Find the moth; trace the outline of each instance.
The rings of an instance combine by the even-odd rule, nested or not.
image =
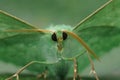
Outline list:
[[[112,1],[113,0],[110,0],[107,2],[95,11],[89,15],[81,21],[74,27],[73,27],[66,25],[61,25],[51,26],[45,29],[40,29],[36,27],[32,26],[25,22],[13,16],[12,16],[5,12],[1,11],[0,12],[0,30],[1,28],[0,35],[0,46],[1,44],[0,51],[0,60],[2,60],[6,62],[14,63],[15,65],[24,66],[20,69],[14,74],[8,78],[6,79],[9,80],[10,80],[14,78],[14,77],[18,80],[19,80],[19,75],[24,69],[28,68],[28,70],[29,70],[41,73],[38,77],[40,78],[42,77],[46,79],[48,74],[49,74],[49,76],[57,75],[57,78],[55,79],[65,80],[67,74],[72,64],[69,64],[69,61],[73,62],[74,69],[73,70],[73,80],[75,80],[78,78],[80,79],[78,72],[78,65],[80,56],[84,55],[84,53],[86,53],[90,62],[91,66],[91,73],[93,73],[96,79],[96,80],[100,80],[99,79],[95,70],[94,65],[94,64],[90,55],[91,55],[98,60],[100,60],[99,59],[92,49],[87,45],[86,40],[85,38],[89,39],[93,37],[91,36],[86,37],[88,36],[82,37],[87,34],[84,33],[86,32],[89,34],[91,34],[86,31],[91,31],[103,29],[104,28],[104,31],[110,31],[114,29],[114,31],[112,32],[114,35],[118,33],[115,33],[120,31],[119,29],[115,27],[92,27],[79,30],[80,25],[82,24],[95,14],[100,10],[102,9]],[[35,64],[35,63],[39,63],[40,64]],[[9,22],[7,21],[8,19],[9,21]],[[80,35],[79,33],[80,30]]]

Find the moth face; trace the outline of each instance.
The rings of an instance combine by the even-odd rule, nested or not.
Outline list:
[[[67,33],[63,32],[59,33],[61,34],[58,33],[58,34],[54,32],[51,37],[53,41],[58,42],[66,40],[68,36]]]
[[[63,45],[62,42],[67,39],[68,36],[67,33],[63,32],[59,31],[61,32],[54,32],[51,37],[52,40],[56,42],[57,42],[57,46],[59,51],[61,51],[63,49]]]

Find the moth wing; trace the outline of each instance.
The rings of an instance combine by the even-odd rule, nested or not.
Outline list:
[[[0,10],[0,39],[3,38],[7,37],[18,34],[19,33],[9,33],[9,34],[4,32],[7,30],[12,30],[10,29],[15,30],[28,29],[38,29],[36,27],[32,26],[29,24],[11,15],[5,12]]]
[[[82,36],[81,37],[86,43],[86,45],[87,43],[89,47],[98,55],[99,53],[99,55],[109,51],[113,48],[118,47],[120,44],[119,40],[120,42],[120,36],[119,38],[120,34],[120,28],[119,27],[111,26],[93,26],[95,27],[91,27],[84,29],[83,29],[78,32],[78,36]]]
[[[10,63],[19,66],[23,66],[27,64],[27,63],[31,61],[35,61],[46,62],[46,64],[50,62],[55,62],[57,60],[56,53],[57,53],[56,44],[51,41],[51,34],[47,33],[38,32],[32,31],[34,32],[22,32],[18,31],[18,32],[15,30],[20,30],[31,29],[29,30],[36,29],[36,30],[39,29],[35,27],[9,14],[5,12],[1,11],[0,12],[0,46],[0,60],[4,62]],[[30,70],[36,70],[38,72],[43,68],[39,68],[43,65],[42,64],[40,65],[36,65],[32,66]],[[14,30],[10,32],[6,30]]]

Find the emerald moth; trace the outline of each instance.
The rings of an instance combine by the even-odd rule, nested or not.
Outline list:
[[[9,80],[15,77],[18,80],[19,80],[19,75],[22,71],[28,67],[29,70],[37,72],[42,73],[39,77],[43,76],[45,79],[47,74],[46,70],[50,71],[49,74],[51,75],[53,74],[58,75],[58,76],[60,80],[64,80],[68,71],[68,70],[71,65],[71,63],[69,67],[69,63],[66,62],[69,61],[73,61],[74,65],[73,74],[73,80],[77,80],[75,79],[79,77],[79,75],[77,71],[77,66],[78,58],[84,54],[82,53],[86,53],[90,62],[91,66],[91,70],[97,80],[99,80],[99,79],[95,71],[93,62],[90,55],[91,55],[97,59],[98,61],[99,59],[95,53],[91,49],[77,32],[76,32],[79,26],[100,10],[103,8],[113,0],[110,0],[107,2],[95,11],[85,18],[79,23],[74,27],[73,27],[66,25],[62,25],[50,26],[49,28],[45,29],[40,29],[36,27],[32,26],[21,20],[2,11],[0,11],[0,30],[1,28],[0,43],[1,46],[0,51],[0,59],[6,62],[13,63],[16,65],[23,66],[20,70],[19,70],[13,75],[6,79]],[[59,68],[60,70],[62,66],[64,71],[64,74],[61,74]],[[54,65],[57,66],[56,72],[53,72],[55,69]],[[115,28],[113,27],[108,27],[110,28],[106,30],[110,30]],[[8,25],[10,24],[14,24],[14,26],[12,25]],[[34,64],[36,63],[41,63],[39,64]],[[9,22],[5,21],[8,20],[9,20]],[[84,28],[83,31],[85,30]],[[119,29],[114,29],[117,30]]]

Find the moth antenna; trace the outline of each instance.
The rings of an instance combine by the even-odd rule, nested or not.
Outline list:
[[[97,13],[98,12],[105,7],[111,2],[113,1],[111,0],[110,0],[107,2],[99,8],[86,17],[75,26],[74,27],[73,31],[74,30],[77,28],[86,21],[91,17]]]
[[[50,30],[40,29],[22,29],[20,30],[4,30],[7,32],[37,32],[48,33],[52,33],[54,32]]]
[[[0,9],[0,13],[1,13],[10,17],[22,22],[22,23],[27,25],[31,27],[30,28],[36,29],[38,28],[25,21],[21,19],[10,14],[1,10]]]
[[[99,57],[94,53],[84,41],[83,39],[76,34],[72,32],[64,30],[66,31],[63,31],[69,34],[81,43],[88,52],[92,55],[99,61],[100,61]]]

